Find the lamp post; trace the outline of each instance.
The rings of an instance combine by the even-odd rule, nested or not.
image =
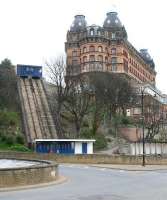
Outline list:
[[[144,122],[144,93],[145,87],[143,88],[141,88],[141,99],[142,113],[142,131],[143,139],[142,137],[143,141],[142,139],[143,148],[142,163],[143,168],[145,165],[145,136],[144,127],[145,129]]]

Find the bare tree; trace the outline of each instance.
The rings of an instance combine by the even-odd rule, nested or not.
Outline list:
[[[147,95],[148,96],[145,96],[144,110],[145,126],[147,130],[147,133],[146,140],[148,140],[150,141],[154,139],[155,135],[159,134],[160,130],[160,126],[162,122],[161,113],[161,106],[159,102],[151,96]]]
[[[47,69],[51,82],[55,87],[52,88],[52,95],[51,100],[52,110],[54,117],[57,131],[60,137],[62,137],[64,136],[64,132],[61,121],[61,113],[63,105],[67,95],[69,88],[69,84],[66,82],[65,84],[65,79],[66,67],[65,62],[63,57],[58,57],[60,58],[57,58],[48,62],[48,60],[46,63]]]
[[[90,82],[94,89],[95,98],[97,103],[101,104],[100,108],[105,108],[109,114],[110,120],[112,115],[114,116],[118,111],[120,109],[122,114],[126,115],[126,109],[132,106],[135,102],[136,96],[133,88],[130,83],[125,77],[121,77],[119,74],[103,73],[97,72],[90,75]]]
[[[83,121],[84,117],[90,112],[91,96],[91,94],[86,82],[85,82],[83,78],[79,77],[76,78],[69,81],[71,82],[71,83],[66,100],[66,101],[64,104],[65,109],[73,116],[75,126],[76,130],[77,137],[79,137],[80,131]]]

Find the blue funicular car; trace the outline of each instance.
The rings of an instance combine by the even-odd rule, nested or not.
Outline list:
[[[22,64],[18,64],[17,67],[17,76],[25,78],[31,77],[32,78],[42,78],[42,66],[26,65]]]

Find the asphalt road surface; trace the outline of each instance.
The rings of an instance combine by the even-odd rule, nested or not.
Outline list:
[[[60,173],[70,179],[66,182],[58,185],[54,185],[45,187],[17,191],[5,192],[0,192],[0,200],[167,200],[167,171],[150,171],[146,172],[140,171],[136,172],[134,171],[114,170],[102,168],[98,168],[81,165],[60,165]]]

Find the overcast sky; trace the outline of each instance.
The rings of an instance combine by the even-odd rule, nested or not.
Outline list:
[[[119,16],[127,31],[128,35],[128,39],[136,49],[147,48],[155,62],[157,74],[156,82],[159,89],[167,94],[167,65],[166,67],[167,52],[166,48],[167,44],[167,0],[0,0],[0,60],[1,60],[7,57],[15,64],[26,64],[43,65],[45,60],[54,57],[64,54],[64,43],[66,39],[66,33],[72,23],[73,19],[76,14],[85,14],[88,25],[95,24],[102,25],[107,13],[108,12],[113,10],[118,12]]]

